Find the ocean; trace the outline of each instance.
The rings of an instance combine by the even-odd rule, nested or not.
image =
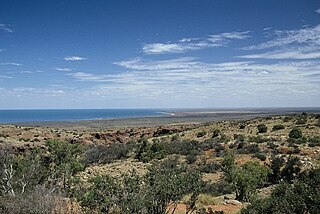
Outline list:
[[[131,118],[135,117],[158,116],[166,114],[168,113],[164,110],[154,109],[61,109],[57,110],[0,110],[0,123],[8,123],[31,122],[35,122],[58,121],[65,121],[88,120],[108,119],[117,118]]]

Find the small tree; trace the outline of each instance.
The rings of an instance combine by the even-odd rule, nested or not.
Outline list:
[[[77,144],[73,144],[65,142],[53,141],[49,141],[45,144],[47,144],[49,153],[44,159],[44,163],[50,171],[50,180],[55,183],[62,184],[63,189],[66,189],[68,183],[70,178],[75,174],[80,171],[81,171],[86,167],[83,163],[82,156],[84,149],[83,145]]]
[[[169,160],[159,164],[151,167],[148,173],[146,174],[145,181],[147,185],[147,193],[146,200],[148,213],[160,214],[169,213],[174,213],[177,207],[178,203],[185,195],[190,194],[192,195],[191,199],[196,200],[200,192],[199,190],[202,186],[202,181],[200,172],[188,169],[184,166],[178,166],[176,160]],[[190,203],[190,208],[193,203]]]
[[[257,126],[258,132],[259,133],[266,133],[267,131],[267,126],[264,124],[260,124]]]
[[[234,153],[230,152],[232,151],[228,151],[223,154],[222,168],[224,173],[225,180],[230,183],[232,182],[233,178],[234,171],[235,167],[235,158]]]
[[[80,199],[81,203],[79,203],[83,206],[90,208],[92,210],[97,210],[100,212],[104,213],[108,213],[113,206],[115,205],[118,200],[119,192],[119,186],[115,180],[112,177],[105,175],[101,176],[97,176],[90,180],[92,184],[91,186],[86,192]]]
[[[267,180],[267,177],[269,173],[269,169],[267,167],[263,166],[256,162],[248,162],[243,165],[239,167],[234,168],[234,172],[232,181],[231,182],[232,186],[236,193],[236,199],[242,201],[252,201],[252,200],[256,193],[256,188],[260,188],[264,185]]]
[[[280,157],[276,157],[272,159],[270,168],[271,168],[272,171],[271,172],[269,175],[269,181],[272,183],[278,183],[281,179],[281,168],[284,166],[285,162],[284,158]]]

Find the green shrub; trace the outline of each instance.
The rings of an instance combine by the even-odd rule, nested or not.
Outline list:
[[[292,182],[295,177],[300,173],[301,169],[301,163],[298,157],[290,157],[287,162],[284,168],[283,168],[281,172],[281,176],[284,180],[288,182]]]
[[[85,155],[85,159],[86,163],[91,164],[95,163],[102,164],[109,163],[115,160],[120,160],[118,159],[126,158],[129,151],[129,145],[120,143],[112,143],[114,144],[106,145],[102,145],[94,146],[86,150]]]
[[[262,136],[249,136],[248,140],[249,142],[262,143],[270,141],[271,139],[260,137]]]
[[[263,187],[263,186],[267,181],[268,176],[269,172],[269,168],[265,166],[263,166],[256,162],[248,162],[246,163],[240,167],[236,167],[233,169],[232,176],[231,184],[236,194],[236,199],[240,201],[251,201],[255,198],[257,189]]]
[[[308,140],[309,145],[318,146],[320,146],[320,136],[315,136],[313,137],[309,137]]]
[[[274,125],[272,129],[272,131],[275,131],[285,129],[285,126],[283,125]]]
[[[198,150],[191,150],[187,156],[186,157],[187,163],[190,164],[195,163],[197,159],[197,154],[198,156],[199,152]]]
[[[289,138],[298,139],[302,137],[302,131],[298,128],[296,127],[292,129],[289,134]]]
[[[178,203],[185,195],[190,194],[191,198],[189,202],[187,202],[189,209],[193,209],[198,196],[199,195],[203,185],[200,172],[189,169],[183,166],[178,166],[175,160],[169,160],[151,167],[145,177],[145,182],[148,188],[146,193],[147,203],[147,207],[148,213],[153,213],[158,214],[167,213],[167,208],[170,206],[174,208],[176,207]]]
[[[221,132],[219,129],[214,129],[212,132],[212,138],[215,138],[219,136]]]
[[[255,153],[254,156],[255,157],[262,161],[266,161],[266,154],[262,153]]]
[[[198,137],[196,138],[200,138],[203,137],[207,135],[207,132],[205,131],[202,131],[198,132],[196,136]]]
[[[266,133],[267,131],[267,126],[264,124],[260,124],[257,126],[258,132],[259,133]]]
[[[291,184],[284,182],[279,184],[272,192],[270,197],[263,199],[256,200],[252,204],[241,210],[242,214],[270,213],[289,213],[287,214],[303,213],[318,214],[320,210],[320,170],[319,168],[313,170],[304,172],[302,175]]]
[[[234,138],[236,141],[237,142],[244,142],[245,140],[245,136],[241,134],[234,134]]]
[[[245,145],[243,148],[239,149],[238,148],[238,153],[241,154],[253,154],[261,152],[261,151],[258,144],[254,143],[254,144]]]
[[[269,181],[274,184],[279,182],[281,180],[282,176],[281,170],[285,164],[285,159],[282,157],[273,157],[271,161],[270,170],[271,168],[271,173],[269,175]]]
[[[243,123],[242,122],[239,126],[239,129],[244,129],[245,128],[247,124]]]

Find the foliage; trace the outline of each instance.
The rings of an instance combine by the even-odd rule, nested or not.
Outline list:
[[[98,210],[103,213],[108,213],[114,204],[119,200],[117,196],[119,191],[118,192],[119,187],[115,180],[111,177],[107,175],[102,175],[104,176],[97,176],[93,178],[90,182],[92,184],[89,189],[87,189],[85,193],[81,199],[80,200],[81,205],[89,208],[92,210]]]
[[[188,164],[192,164],[192,163],[196,162],[197,158],[197,156],[199,153],[199,151],[197,150],[191,150],[187,156],[186,157],[187,162]]]
[[[236,142],[240,143],[238,142],[244,142],[245,140],[245,136],[241,134],[234,134],[234,140],[235,138]]]
[[[256,189],[259,188],[263,187],[263,185],[267,182],[267,178],[269,173],[269,169],[267,167],[263,166],[256,162],[248,162],[243,165],[239,167],[234,168],[233,174],[231,182],[236,194],[236,199],[242,201],[251,201],[253,200],[256,193]]]
[[[199,194],[202,187],[202,181],[200,172],[194,170],[190,170],[184,166],[178,166],[174,160],[169,160],[159,164],[151,167],[146,175],[145,180],[148,187],[147,194],[148,201],[147,202],[148,213],[162,214],[163,213],[169,213],[168,206],[172,207],[171,212],[174,213],[178,203],[186,194],[192,194],[191,198],[194,200],[189,205],[189,210],[194,209],[196,199]]]
[[[271,172],[269,175],[269,181],[274,184],[276,184],[283,180],[287,182],[292,182],[299,174],[301,170],[301,165],[300,161],[298,157],[290,157],[287,161],[282,157],[275,157],[271,160],[271,164],[270,166]]]
[[[219,136],[221,132],[219,129],[214,129],[212,132],[212,138],[215,138]]]
[[[199,138],[203,137],[208,134],[207,133],[206,131],[201,131],[199,132],[198,132],[196,136]]]
[[[37,187],[27,192],[27,194],[12,196],[13,195],[8,196],[8,195],[0,198],[0,213],[17,214],[22,214],[20,213],[29,214],[52,213],[57,213],[53,211],[61,210],[66,211],[67,209],[66,204],[60,200],[61,196],[57,193],[53,193],[51,190],[40,187]]]
[[[199,149],[201,145],[195,141],[179,141],[171,142],[149,143],[146,141],[144,141],[137,153],[136,158],[140,161],[144,162],[148,162],[154,159],[162,159],[168,155],[173,154],[185,155],[186,156],[189,163],[193,163],[196,159],[198,154],[200,154]]]
[[[256,162],[248,162],[240,166],[236,166],[234,162],[234,155],[230,152],[225,154],[222,164],[224,173],[224,177],[226,181],[231,185],[236,194],[236,199],[242,201],[251,201],[255,195],[256,189],[262,187],[266,183],[268,174],[269,174],[269,170],[267,167],[263,166]]]
[[[18,156],[8,152],[9,151],[1,151],[0,154],[0,196],[12,196],[23,195],[27,191],[33,188],[38,185],[43,184],[47,177],[47,170],[41,163],[41,157],[39,152],[35,151],[32,154],[25,156],[20,155]]]
[[[259,133],[266,133],[267,131],[267,126],[264,124],[260,124],[257,126],[258,132]]]
[[[290,214],[303,213],[317,214],[320,210],[320,169],[318,168],[311,171],[303,173],[300,177],[291,184],[284,182],[279,184],[272,192],[271,196],[265,199],[261,199],[257,200],[250,205],[246,208],[241,211],[242,214],[247,214],[264,213],[268,214],[277,213],[286,213]]]
[[[120,160],[118,159],[126,158],[129,151],[132,149],[129,144],[115,143],[114,144],[106,145],[102,145],[94,146],[86,150],[85,155],[85,162],[89,164],[96,163],[100,164],[109,163],[115,160]]]
[[[320,146],[320,136],[316,136],[312,137],[309,137],[308,140],[308,144],[310,147],[319,146]]]
[[[260,153],[261,151],[258,144],[254,143],[252,144],[246,145],[239,149],[238,148],[238,153],[243,154],[251,154]]]
[[[78,198],[82,206],[86,207],[91,210],[95,210],[104,213],[111,213],[115,212],[128,214],[135,213],[152,213],[156,214],[173,213],[176,208],[178,203],[185,195],[189,194],[191,195],[190,199],[187,203],[189,212],[195,210],[195,203],[202,188],[202,181],[200,173],[197,171],[188,169],[186,166],[177,166],[175,160],[170,160],[151,166],[147,174],[143,177],[141,177],[134,171],[128,174],[123,174],[120,178],[116,179],[106,175],[102,176],[97,176],[90,181],[91,185],[88,189],[83,190],[84,194],[78,194]]]
[[[227,182],[231,183],[233,179],[234,171],[236,166],[235,165],[235,154],[230,151],[226,151],[223,155],[223,160],[221,164],[222,165],[222,169],[224,173],[224,177]]]
[[[301,165],[300,161],[298,157],[290,157],[287,162],[284,168],[282,169],[281,174],[282,178],[286,181],[289,182],[293,181],[294,178],[300,173],[301,169]]]
[[[279,125],[275,125],[273,126],[272,131],[276,131],[280,130],[285,129],[285,126],[280,124]]]
[[[262,161],[266,161],[266,154],[258,152],[259,153],[255,153],[254,156],[255,157]]]
[[[80,171],[84,170],[85,166],[82,159],[82,155],[84,151],[84,147],[79,144],[72,144],[67,142],[53,141],[47,141],[48,153],[44,160],[44,164],[50,171],[50,179],[55,180],[54,182],[61,183],[64,189],[66,189],[69,181],[73,175]]]
[[[285,163],[285,159],[282,157],[274,157],[271,161],[270,170],[271,168],[271,173],[269,175],[269,181],[274,184],[279,182],[280,181],[282,177],[281,172],[281,170]]]
[[[289,134],[289,138],[298,139],[302,137],[302,131],[298,128],[296,127],[292,129]]]

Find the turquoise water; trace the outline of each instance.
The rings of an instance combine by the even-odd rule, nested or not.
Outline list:
[[[65,110],[0,110],[0,123],[7,123],[30,122],[53,121],[60,121],[83,120],[107,119],[116,118],[130,118],[135,117],[158,116],[163,115],[167,111],[156,109],[69,109]]]

